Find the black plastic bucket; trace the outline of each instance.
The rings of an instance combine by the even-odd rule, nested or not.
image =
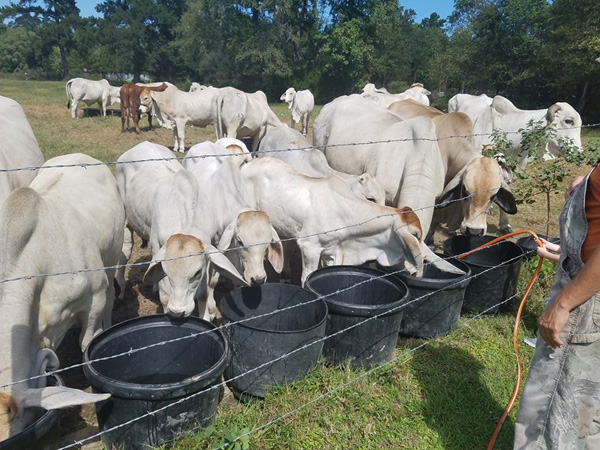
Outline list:
[[[426,338],[447,335],[457,327],[467,287],[470,281],[471,271],[470,267],[462,261],[455,259],[451,259],[447,261],[466,273],[462,275],[443,271],[431,264],[425,265],[422,277],[411,276],[407,271],[401,271],[396,274],[407,286],[409,290],[409,302],[404,309],[404,313],[400,330],[400,334],[412,337]]]
[[[238,399],[245,400],[263,398],[269,388],[300,379],[317,363],[322,351],[327,313],[327,305],[313,293],[294,285],[274,283],[269,283],[261,285],[234,289],[225,295],[219,303],[232,351],[231,363],[226,371],[226,378],[230,380],[229,385]],[[291,352],[295,353],[278,360],[278,358]],[[292,308],[270,314],[274,311],[290,307]]]
[[[403,314],[403,306],[408,300],[408,290],[405,284],[399,279],[382,271],[365,267],[349,266],[332,266],[319,269],[309,275],[306,281],[306,287],[319,295],[323,295],[329,309],[327,324],[327,336],[336,335],[326,339],[323,350],[324,357],[329,361],[339,364],[344,363],[350,358],[352,367],[366,366],[391,360],[396,346]]]
[[[227,341],[221,330],[205,320],[194,317],[179,320],[163,314],[140,317],[122,322],[106,330],[92,340],[84,353],[84,362],[108,357],[153,344],[197,334],[196,336],[142,350],[131,354],[86,365],[83,369],[95,392],[112,393],[112,397],[95,405],[100,430],[105,431],[179,401],[182,402],[102,435],[102,441],[106,448],[131,449],[145,449],[163,444],[168,445],[187,430],[198,425],[207,426],[212,422],[217,409],[221,389],[209,387],[217,385],[228,363],[229,355]]]
[[[536,255],[537,251],[537,244],[531,235],[526,236],[521,238],[516,241],[517,245],[521,247],[525,254],[525,258],[529,259]],[[538,237],[542,238],[554,244],[560,245],[560,237],[552,237],[548,238],[547,236],[542,234],[538,234]]]
[[[462,259],[470,268],[472,273],[471,280],[466,288],[463,306],[463,311],[491,314],[500,310],[503,302],[509,299],[508,304],[516,301],[517,284],[524,252],[516,243],[505,240],[477,252]],[[458,235],[450,238],[443,243],[444,251],[447,255],[456,256],[469,251],[489,242],[496,238],[491,236],[472,237],[463,235]]]
[[[51,410],[45,411],[40,408],[40,417],[32,424],[16,435],[10,438],[0,442],[0,450],[56,450],[58,447],[61,410]],[[63,381],[57,374],[47,377],[47,386],[65,386]]]

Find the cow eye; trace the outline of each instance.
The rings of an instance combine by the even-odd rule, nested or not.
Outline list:
[[[574,120],[572,119],[567,119],[566,118],[565,123],[570,126],[574,125]]]

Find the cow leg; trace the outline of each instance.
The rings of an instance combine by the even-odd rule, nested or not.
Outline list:
[[[302,260],[301,286],[304,286],[308,275],[317,269],[319,265],[322,249],[319,245],[311,242],[306,242],[304,239],[304,242],[298,244],[300,248]]]
[[[119,265],[125,265],[129,260],[131,258],[133,245],[133,231],[126,226],[124,232],[124,240],[121,255],[119,259]],[[116,280],[120,290],[118,297],[119,300],[123,300],[126,286],[125,273],[125,267],[119,267],[116,272]]]
[[[513,231],[512,227],[509,223],[508,215],[505,211],[500,208],[499,221],[499,229],[500,233],[505,234],[509,233]]]
[[[200,317],[207,321],[211,321],[211,315],[207,304],[208,302],[208,279],[209,275],[207,272],[202,278],[195,296],[196,301],[198,310],[198,317]]]
[[[106,117],[106,110],[107,106],[105,100],[100,100],[102,101],[98,102],[100,112],[102,117]]]
[[[174,142],[173,151],[176,152],[178,151],[178,139],[177,128],[175,125],[173,128]]]
[[[79,101],[74,99],[71,105],[71,115],[73,119],[76,119],[77,117],[77,109],[79,102]]]
[[[139,109],[135,109],[132,111],[134,126],[135,124],[135,131],[138,135],[139,134],[141,130],[139,125],[140,115]]]
[[[79,318],[81,325],[81,331],[79,341],[81,349],[84,350],[95,335],[101,332],[103,328],[103,324],[112,313],[112,307],[114,300],[114,288],[111,290],[112,282],[108,283],[106,275],[101,284],[95,292],[91,294],[87,300],[91,306],[89,310],[84,313],[80,313]],[[110,317],[107,322],[104,326],[110,327]]]
[[[152,126],[152,116],[150,112],[148,112],[147,115],[149,127],[149,128],[151,131],[153,127]]]
[[[304,115],[301,120],[302,122],[302,133],[305,137],[307,133],[308,122],[308,118],[307,115]]]
[[[176,150],[174,147],[174,151],[181,152],[181,153],[185,152],[185,130],[186,120],[176,119],[175,122],[175,127],[177,135],[177,141],[178,145]]]

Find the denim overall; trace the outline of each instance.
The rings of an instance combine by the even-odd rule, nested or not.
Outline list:
[[[557,349],[552,349],[538,336],[536,348],[525,387],[523,391],[515,427],[515,450],[536,449],[592,450],[600,447],[600,292],[570,312],[569,320],[559,335],[564,345]],[[573,190],[560,215],[561,252],[556,276],[547,301],[551,301],[582,268],[581,249],[587,234],[587,221],[585,213],[585,199],[589,175]]]

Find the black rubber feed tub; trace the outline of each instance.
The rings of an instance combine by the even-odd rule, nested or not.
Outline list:
[[[517,245],[521,247],[524,252],[525,258],[529,259],[536,255],[537,245],[535,241],[531,235],[526,236],[521,238],[516,241]],[[560,237],[552,237],[548,238],[547,236],[542,234],[538,234],[538,237],[542,238],[554,244],[560,245]]]
[[[470,267],[461,260],[451,259],[447,261],[465,273],[463,275],[443,271],[431,264],[425,265],[422,277],[411,276],[407,271],[401,271],[396,274],[407,286],[409,290],[409,302],[405,308],[400,330],[400,334],[406,336],[424,338],[447,335],[457,327],[467,287],[470,281],[471,271]]]
[[[243,401],[264,397],[268,389],[302,378],[318,361],[322,351],[327,313],[327,305],[313,293],[294,285],[274,283],[269,283],[261,285],[234,289],[221,298],[219,306],[225,324],[224,329],[228,335],[232,351],[231,363],[226,371],[226,377],[235,396]],[[290,355],[278,360],[281,356],[294,352]],[[289,307],[284,311],[274,312]]]
[[[327,321],[327,336],[336,335],[326,339],[323,350],[324,357],[329,361],[338,364],[344,363],[350,358],[352,367],[368,366],[391,360],[396,346],[405,304],[408,300],[408,290],[405,284],[399,279],[382,271],[358,266],[331,266],[316,270],[306,279],[306,287],[315,293],[324,296],[329,309]]]
[[[0,450],[56,450],[58,447],[61,410],[51,410],[45,411],[40,408],[39,413],[39,418],[32,424],[16,435],[10,438],[0,442]],[[47,386],[65,386],[63,381],[58,375],[53,375],[48,377]]]
[[[466,288],[462,311],[469,311],[488,314],[495,313],[513,303],[517,301],[516,296],[518,279],[524,252],[518,245],[513,242],[505,240],[477,252],[462,259],[471,269],[471,280]],[[445,254],[452,256],[456,256],[469,251],[489,242],[496,238],[491,236],[474,237],[461,235],[452,237],[445,241],[443,245]],[[509,301],[501,305],[501,302]]]
[[[139,317],[120,323],[106,330],[92,340],[84,353],[84,362],[108,357],[153,344],[193,335],[198,335],[115,358],[92,363],[84,367],[84,372],[91,384],[94,392],[111,393],[112,397],[95,405],[100,430],[105,431],[181,400],[182,402],[102,435],[102,441],[106,448],[116,448],[126,450],[146,449],[164,444],[168,446],[188,429],[199,425],[206,426],[212,423],[218,404],[220,389],[212,387],[219,383],[229,359],[228,345],[224,334],[212,324],[199,318],[174,319],[164,314]]]

